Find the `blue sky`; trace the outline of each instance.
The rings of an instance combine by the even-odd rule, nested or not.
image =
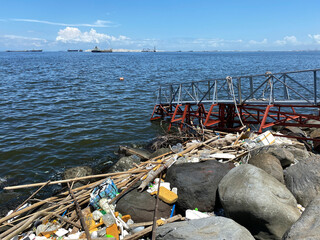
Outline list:
[[[0,50],[15,49],[25,49],[64,50],[72,48],[90,49],[97,45],[101,48],[128,49],[156,48],[160,50],[244,50],[320,50],[320,1],[312,0],[305,1],[297,0],[242,1],[238,0],[221,1],[209,0],[163,0],[159,1],[145,0],[93,0],[89,1],[79,0],[1,0],[0,17]]]

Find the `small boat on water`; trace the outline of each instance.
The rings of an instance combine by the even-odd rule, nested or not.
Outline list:
[[[77,50],[79,49],[68,49],[67,52],[83,52],[83,50],[81,49]]]
[[[5,52],[42,52],[43,50],[42,49],[38,50],[32,49],[34,50],[8,50]]]
[[[104,50],[100,49],[96,46],[95,48],[90,51],[96,53],[101,53],[112,52],[112,49],[108,49]]]

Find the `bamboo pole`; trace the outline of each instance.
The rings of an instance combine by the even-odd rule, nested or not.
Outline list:
[[[50,182],[48,185],[52,185],[56,184],[65,183],[82,180],[94,178],[98,178],[114,176],[128,173],[126,172],[120,172],[116,173],[109,173],[105,174],[93,175],[81,177],[70,179],[61,180],[55,181]],[[46,182],[41,182],[43,183],[28,184],[24,185],[10,186],[4,188],[4,190],[13,190],[17,189],[35,187],[42,186],[46,184]],[[147,170],[139,170],[130,172],[131,173],[137,173],[144,172]]]
[[[89,232],[88,228],[85,222],[84,217],[81,211],[81,209],[76,199],[76,198],[73,193],[71,187],[70,189],[70,185],[68,181],[68,186],[70,194],[74,200],[75,208],[76,206],[76,211],[80,219],[80,220],[82,227],[85,231],[86,236],[88,240],[91,240],[91,236]]]

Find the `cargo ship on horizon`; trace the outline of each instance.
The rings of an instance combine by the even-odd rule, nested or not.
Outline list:
[[[34,50],[8,50],[5,52],[41,52],[44,50],[40,49],[36,50],[38,49],[32,49]]]

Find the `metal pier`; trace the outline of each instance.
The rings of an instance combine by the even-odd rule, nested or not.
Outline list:
[[[255,126],[256,130],[261,133],[264,129],[275,125],[284,126],[314,127],[319,128],[320,124],[316,124],[314,120],[320,121],[320,104],[319,83],[320,79],[318,77],[320,69],[307,70],[278,73],[265,72],[265,74],[233,77],[228,76],[222,79],[212,79],[194,82],[188,82],[177,84],[161,85],[158,92],[157,102],[152,113],[151,120],[163,118],[170,120],[169,131],[172,124],[177,124],[182,128],[190,124],[197,124],[207,128],[214,128],[218,130],[238,130],[243,126]]]

